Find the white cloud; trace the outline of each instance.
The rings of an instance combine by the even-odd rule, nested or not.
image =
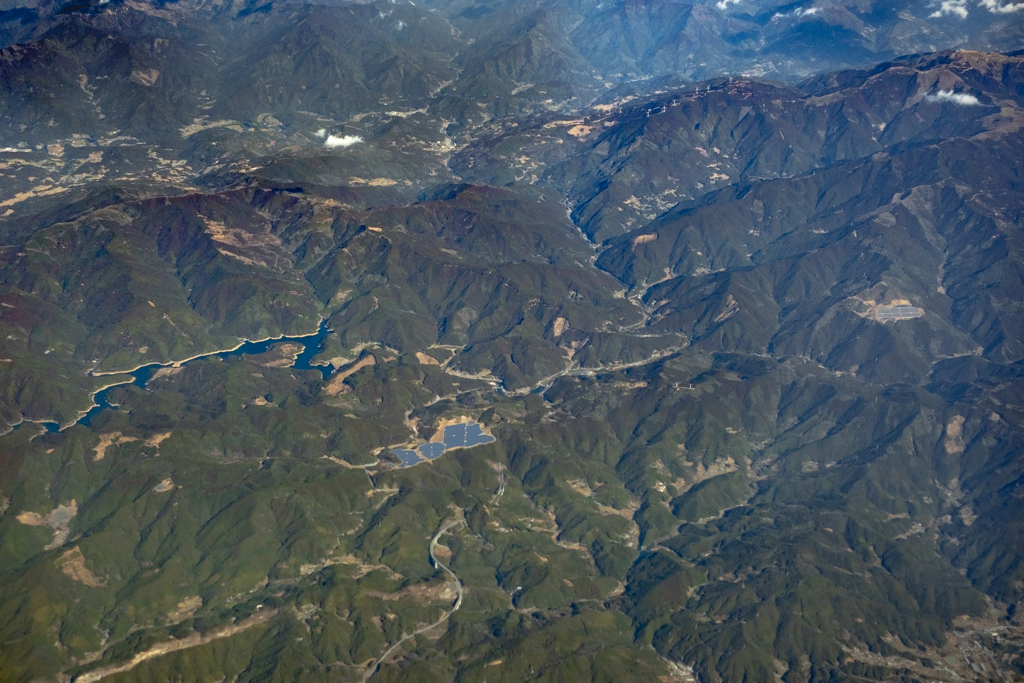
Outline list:
[[[329,135],[325,141],[325,145],[328,147],[347,147],[364,142],[363,137],[352,135],[339,136]]]
[[[933,18],[938,18],[948,14],[954,14],[965,19],[968,15],[968,11],[966,5],[968,0],[943,0],[939,8],[929,16]]]
[[[807,9],[801,8],[797,8],[789,13],[775,13],[772,18],[775,20],[790,17],[804,17],[816,15],[822,9],[819,7],[812,7]]]
[[[1024,11],[1024,2],[1010,2],[1006,4],[1002,4],[1002,0],[980,0],[980,5],[984,7],[993,13],[1010,13],[1020,11]]]
[[[736,4],[742,0],[720,0],[716,3],[716,7],[721,10],[726,10],[730,4]]]
[[[954,15],[967,19],[968,13],[967,5],[969,0],[942,0],[938,9],[928,16],[937,18],[949,15]],[[978,0],[977,4],[992,13],[1001,14],[1007,14],[1015,12],[1024,12],[1024,2],[1018,2],[1003,0]],[[724,2],[737,0],[722,0]]]
[[[968,106],[975,106],[981,104],[977,97],[963,93],[955,93],[952,91],[941,90],[936,93],[926,96],[926,100],[934,102],[948,101],[959,105]]]
[[[325,138],[327,134],[327,133],[326,129],[322,128],[317,130],[314,134],[316,137],[321,138]]]

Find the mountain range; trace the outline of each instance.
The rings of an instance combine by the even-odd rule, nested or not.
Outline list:
[[[280,680],[285,681],[918,681],[1017,680],[1024,676],[1024,459],[1024,184],[1024,4],[989,0],[810,1],[454,0],[347,2],[8,2],[0,15],[0,681]],[[446,426],[476,422],[495,440],[407,467],[392,451],[440,441]]]

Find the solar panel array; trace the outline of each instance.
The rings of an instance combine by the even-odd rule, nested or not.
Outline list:
[[[459,448],[466,448],[495,441],[494,437],[484,434],[479,423],[473,422],[447,426],[444,431],[443,442],[432,442],[420,445],[417,450],[403,449],[392,449],[392,453],[397,456],[400,462],[400,467],[409,467],[425,460],[432,460],[438,457],[448,450]]]
[[[900,306],[882,307],[878,308],[876,316],[878,320],[896,320],[917,318],[923,316],[923,310],[914,306],[898,305]]]

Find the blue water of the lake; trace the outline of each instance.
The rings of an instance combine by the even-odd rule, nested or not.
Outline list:
[[[237,348],[200,357],[192,360],[236,357],[244,355],[256,355],[264,353],[271,349],[274,345],[284,343],[295,343],[303,345],[303,349],[296,358],[292,367],[301,370],[314,370],[320,372],[325,380],[332,372],[332,365],[312,365],[311,361],[321,348],[323,340],[330,331],[323,320],[316,334],[293,337],[285,337],[260,341],[246,341]],[[100,391],[92,398],[95,404],[77,423],[89,426],[93,418],[101,411],[107,409],[118,409],[118,406],[109,403],[107,394],[117,386],[127,386],[123,384]],[[169,366],[172,364],[150,364],[126,373],[134,378],[129,384],[144,389],[147,383],[160,368]],[[39,422],[47,432],[56,432],[61,428],[57,422]]]
[[[420,445],[417,450],[403,449],[392,449],[391,453],[398,457],[401,468],[409,467],[425,461],[435,459],[447,451],[458,448],[469,448],[474,446],[494,442],[494,437],[484,434],[480,424],[476,422],[470,422],[446,426],[443,435],[443,442],[432,442]]]

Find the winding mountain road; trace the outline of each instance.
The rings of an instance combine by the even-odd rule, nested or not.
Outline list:
[[[456,611],[461,607],[463,596],[463,587],[457,576],[437,558],[435,551],[439,538],[453,528],[466,523],[464,519],[459,519],[445,521],[431,540],[428,549],[431,561],[436,566],[441,568],[456,583],[457,599],[451,610],[443,613],[440,619],[435,622],[425,626],[402,638],[390,647],[375,661],[373,665],[364,675],[362,679],[364,683],[370,679],[379,669],[380,665],[400,646],[406,641],[431,629],[443,623]]]

